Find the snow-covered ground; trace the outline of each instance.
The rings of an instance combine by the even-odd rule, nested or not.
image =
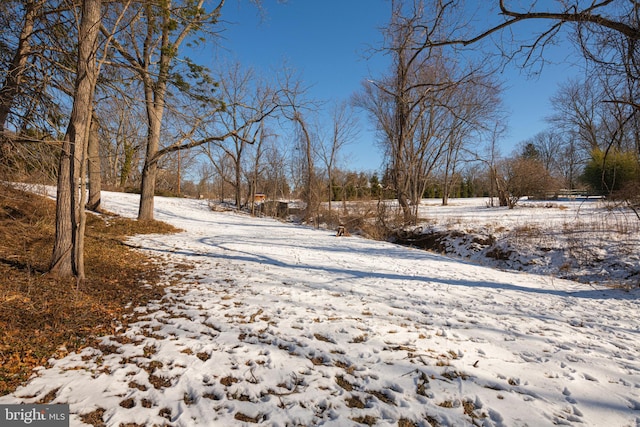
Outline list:
[[[144,250],[165,259],[168,287],[164,299],[137,309],[138,315],[129,328],[102,340],[102,345],[51,362],[51,367],[39,369],[27,385],[0,399],[1,404],[46,401],[71,404],[71,426],[83,425],[82,414],[101,413],[105,425],[230,426],[234,425],[309,426],[387,425],[392,426],[640,426],[640,353],[639,290],[624,291],[521,272],[502,271],[401,246],[354,237],[337,237],[332,233],[239,214],[212,212],[205,201],[156,198],[156,218],[185,230],[179,234],[140,236],[131,240]],[[136,216],[138,195],[103,193],[104,208],[128,216]]]
[[[442,206],[440,200],[423,200],[418,216],[424,221],[408,236],[418,244],[428,236],[438,236],[438,249],[442,252],[481,264],[506,269],[531,272],[590,283],[605,284],[618,287],[637,287],[640,282],[640,221],[632,212],[598,199],[547,201],[521,201],[514,210],[501,207],[489,207],[489,199],[453,199],[448,206]]]

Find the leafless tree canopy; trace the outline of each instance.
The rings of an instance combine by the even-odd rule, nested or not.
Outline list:
[[[545,61],[545,49],[558,41],[564,35],[573,43],[577,51],[583,55],[589,66],[611,79],[614,86],[626,81],[626,87],[618,87],[616,93],[611,93],[610,101],[630,105],[636,110],[640,107],[637,100],[640,71],[639,43],[640,39],[640,3],[634,0],[558,0],[542,3],[534,1],[522,2],[503,0],[473,3],[477,5],[475,9],[463,1],[454,0],[446,2],[437,2],[439,11],[431,26],[449,20],[455,23],[447,33],[433,34],[425,31],[421,46],[492,47],[506,60],[522,59],[522,66]],[[524,27],[524,22],[536,25],[532,33],[531,27]]]
[[[447,9],[440,4],[422,1],[408,2],[394,1],[391,20],[385,31],[386,44],[383,51],[390,56],[392,65],[387,74],[365,83],[362,93],[356,95],[355,104],[367,111],[379,130],[380,138],[386,152],[391,183],[407,223],[414,221],[419,203],[431,174],[445,159],[446,171],[451,171],[463,145],[480,129],[492,127],[487,124],[499,104],[497,100],[498,87],[480,63],[473,61],[464,61],[451,55],[451,51],[445,47],[425,43],[425,39],[439,38],[448,30],[451,22],[445,15]]]

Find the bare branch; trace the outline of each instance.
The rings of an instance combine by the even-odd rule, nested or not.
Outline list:
[[[611,4],[615,0],[606,0],[592,5],[580,11],[575,10],[575,6],[561,12],[517,12],[509,9],[505,4],[505,0],[500,0],[500,10],[502,15],[505,16],[505,21],[480,32],[479,34],[469,38],[434,40],[427,37],[423,46],[438,47],[436,46],[458,45],[467,46],[478,42],[517,23],[528,20],[544,20],[559,21],[554,27],[566,22],[581,23],[589,23],[613,30],[632,40],[640,40],[640,29],[625,23],[620,20],[609,18],[593,12]]]

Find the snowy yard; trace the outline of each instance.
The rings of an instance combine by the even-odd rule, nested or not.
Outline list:
[[[489,199],[454,199],[446,207],[436,200],[424,200],[418,215],[424,220],[421,226],[422,233],[442,233],[448,236],[440,242],[443,252],[484,265],[505,269],[530,272],[596,284],[608,284],[614,287],[637,287],[640,282],[640,222],[632,212],[597,199],[546,201],[521,201],[516,208],[511,210],[501,207],[488,207]]]
[[[392,426],[640,426],[640,355],[639,290],[626,291],[558,279],[546,274],[503,271],[414,249],[357,237],[339,238],[332,233],[239,214],[211,212],[204,201],[156,198],[156,218],[185,230],[177,235],[139,236],[130,242],[165,260],[168,286],[165,299],[137,309],[137,316],[129,328],[102,340],[102,345],[53,361],[15,394],[0,397],[0,403],[35,402],[70,403],[73,427],[100,417],[107,426],[131,425],[220,426],[242,425],[297,426],[387,425]],[[449,216],[451,223],[466,224],[465,211],[474,218],[487,214],[486,222],[525,224],[537,218],[542,226],[552,221],[546,212],[568,216],[559,223],[574,222],[570,209],[501,210],[505,216],[496,219],[487,208],[469,211],[468,206]],[[138,195],[103,193],[104,208],[126,216],[136,215]],[[429,206],[427,216],[444,219],[443,207]]]

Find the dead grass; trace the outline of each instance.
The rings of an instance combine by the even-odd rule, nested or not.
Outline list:
[[[33,368],[45,364],[50,357],[78,350],[90,344],[96,336],[112,333],[117,325],[126,324],[125,315],[131,313],[134,308],[163,295],[163,290],[153,284],[158,283],[161,271],[158,263],[122,243],[125,238],[135,234],[176,232],[175,228],[160,222],[140,222],[113,216],[89,215],[86,236],[85,266],[87,279],[83,282],[56,279],[46,274],[52,251],[54,235],[55,203],[49,199],[3,186],[0,190],[0,290],[0,395],[8,394],[29,377]]]

